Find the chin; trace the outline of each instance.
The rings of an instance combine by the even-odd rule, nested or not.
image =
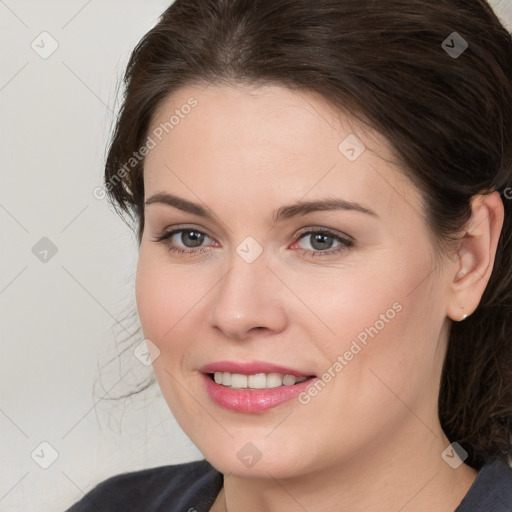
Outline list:
[[[217,470],[226,475],[231,475],[244,478],[263,478],[268,479],[270,475],[275,478],[285,478],[296,477],[310,471],[307,457],[302,450],[296,449],[300,444],[291,441],[288,436],[288,441],[282,437],[276,437],[276,443],[272,443],[260,432],[251,437],[247,431],[243,435],[223,443],[217,443],[206,446],[203,442],[196,445],[204,456]]]

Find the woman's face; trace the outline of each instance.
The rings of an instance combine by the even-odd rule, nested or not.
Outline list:
[[[347,461],[387,460],[390,453],[411,453],[411,446],[426,445],[440,433],[437,417],[437,399],[448,330],[447,305],[450,298],[447,271],[434,254],[431,235],[424,220],[420,194],[394,163],[386,141],[312,95],[274,86],[258,88],[212,85],[183,88],[167,100],[152,120],[144,174],[145,196],[145,223],[136,278],[137,305],[145,337],[160,353],[153,363],[159,385],[177,421],[209,461],[221,471],[242,476],[287,477],[332,468]],[[166,240],[155,240],[175,230]],[[217,371],[217,384],[210,376]]]

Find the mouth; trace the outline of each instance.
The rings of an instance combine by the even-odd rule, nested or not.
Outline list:
[[[200,370],[205,386],[207,394],[214,403],[222,408],[241,413],[261,413],[285,403],[296,397],[312,384],[318,380],[317,376],[282,366],[266,363],[237,363],[226,361],[203,366]]]

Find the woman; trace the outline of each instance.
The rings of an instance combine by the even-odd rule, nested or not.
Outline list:
[[[118,210],[133,214],[140,248],[136,282],[137,310],[160,389],[180,425],[201,451],[206,460],[124,474],[103,482],[69,510],[220,511],[512,511],[512,436],[512,39],[484,0],[448,0],[432,3],[421,0],[177,0],[134,50],[125,77],[127,89],[106,164],[105,187]]]

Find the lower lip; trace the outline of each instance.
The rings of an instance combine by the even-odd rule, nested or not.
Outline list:
[[[296,397],[317,380],[317,378],[312,378],[294,385],[265,389],[239,389],[229,388],[216,383],[211,379],[209,375],[201,374],[205,383],[207,392],[211,399],[218,405],[229,410],[246,413],[259,413],[278,406]]]

